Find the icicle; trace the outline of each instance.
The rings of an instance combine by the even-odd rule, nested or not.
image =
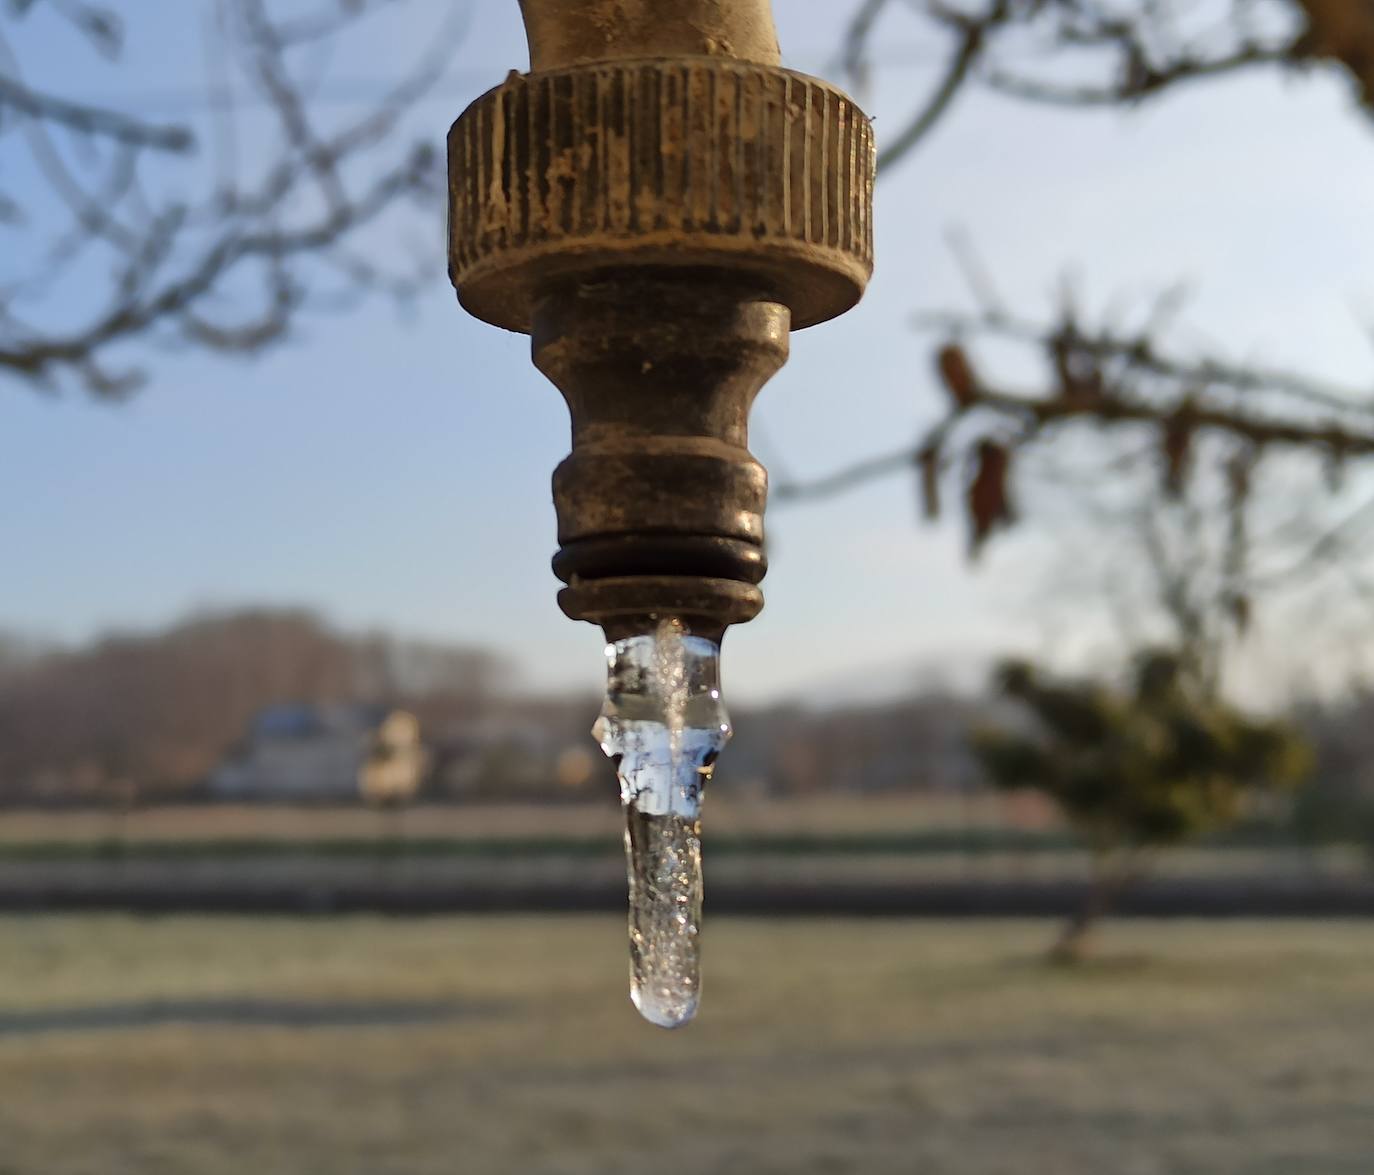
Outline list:
[[[607,645],[608,677],[607,700],[593,732],[604,752],[616,762],[626,819],[625,844],[628,876],[631,997],[640,1014],[653,1023],[666,1028],[680,1027],[694,1016],[700,996],[700,945],[702,881],[700,810],[703,786],[732,731],[719,691],[719,647],[715,642],[688,634],[679,620],[663,620],[653,633],[635,636]]]

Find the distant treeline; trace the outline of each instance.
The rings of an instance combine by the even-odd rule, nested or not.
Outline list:
[[[385,701],[410,708],[436,728],[471,716],[506,686],[510,667],[490,652],[377,634],[349,635],[335,630],[306,610],[254,610],[194,617],[158,633],[107,636],[83,648],[46,650],[16,639],[0,641],[0,798],[96,799],[149,798],[196,787],[265,706],[286,701],[320,702]]]
[[[107,636],[77,649],[45,648],[16,638],[0,639],[0,803],[125,804],[203,798],[209,773],[239,744],[264,708],[287,703],[373,702],[414,712],[434,753],[429,798],[571,798],[578,791],[615,786],[589,734],[599,703],[595,697],[535,698],[514,690],[514,667],[488,650],[337,630],[306,609],[253,609],[196,616],[161,631]],[[966,790],[976,784],[963,733],[978,703],[932,692],[886,705],[820,713],[791,706],[736,713],[738,731],[723,770],[733,788],[776,794],[831,791]]]
[[[0,804],[98,804],[104,806],[204,798],[206,778],[245,737],[256,714],[281,703],[371,702],[408,709],[417,716],[434,757],[424,799],[563,799],[608,794],[616,783],[588,733],[600,702],[593,696],[533,697],[517,689],[515,666],[488,650],[388,635],[342,632],[305,609],[260,609],[195,616],[158,632],[106,636],[80,648],[48,648],[0,635]],[[967,795],[980,791],[983,781],[968,748],[968,732],[999,705],[988,699],[928,690],[880,703],[818,711],[798,706],[733,709],[737,733],[720,766],[720,785],[738,794],[921,792]],[[1317,840],[1374,838],[1374,692],[1296,710],[1317,752],[1316,779],[1268,823]]]

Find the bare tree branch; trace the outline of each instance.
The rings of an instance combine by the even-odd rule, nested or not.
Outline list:
[[[61,124],[78,133],[103,136],[131,146],[171,152],[186,152],[194,146],[194,137],[187,128],[173,125],[151,125],[116,111],[67,101],[53,95],[40,93],[25,87],[12,78],[0,77],[0,111],[7,107],[24,117],[35,120]]]
[[[1180,443],[1180,434],[1217,433],[1258,450],[1287,447],[1346,458],[1374,455],[1374,389],[1338,389],[1291,372],[1243,366],[1215,358],[1189,359],[1169,352],[1149,327],[1129,334],[1083,328],[1069,309],[1058,321],[1037,324],[1012,318],[994,306],[974,314],[945,313],[923,316],[919,324],[943,336],[935,359],[946,398],[946,413],[910,447],[872,458],[813,481],[782,483],[774,491],[780,499],[827,496],[920,464],[944,446],[956,428],[968,422],[974,431],[996,431],[1021,446],[1063,423],[1081,423],[1097,427],[1145,425],[1159,432],[1161,448]],[[981,338],[1016,342],[1040,352],[1046,378],[1040,389],[1020,390],[998,386],[979,374],[964,341]]]
[[[186,179],[210,185],[206,196],[191,201],[148,194],[167,190],[168,160],[188,154],[195,141],[191,127],[159,127],[119,113],[46,95],[19,77],[17,56],[0,41],[0,102],[25,135],[0,141],[23,146],[59,204],[16,189],[4,194],[16,222],[28,204],[43,211],[29,237],[40,244],[28,273],[9,275],[0,287],[0,371],[50,389],[71,375],[96,396],[126,395],[142,377],[138,367],[111,370],[126,344],[136,340],[185,343],[222,351],[255,352],[286,337],[295,318],[307,307],[352,305],[367,292],[406,298],[415,288],[415,274],[395,264],[413,260],[405,250],[379,246],[378,227],[399,200],[437,201],[442,187],[438,156],[431,143],[395,141],[405,114],[443,74],[469,18],[463,5],[453,6],[437,35],[424,39],[421,59],[354,119],[328,125],[308,101],[299,48],[349,35],[359,17],[393,5],[396,0],[280,6],[272,0],[217,0],[221,14],[214,93],[233,95],[232,73],[266,102],[277,132],[265,136],[260,119],[253,124],[257,173],[240,178],[243,132],[232,123],[232,102],[216,107],[213,139],[220,151],[204,179],[199,163],[187,162]],[[82,318],[52,314],[63,283],[80,283],[85,290],[104,273],[105,304]],[[45,0],[90,37],[111,29],[106,45],[117,47],[118,18],[74,1]],[[12,13],[24,16],[40,0],[9,1]],[[45,294],[45,313],[20,313]],[[330,276],[347,280],[344,292],[329,293]],[[66,206],[68,225],[56,214]]]
[[[1011,19],[1012,0],[991,0],[983,15],[971,15],[932,0],[921,9],[929,20],[954,37],[954,44],[938,79],[914,115],[910,116],[901,130],[880,148],[877,161],[879,172],[892,167],[919,145],[947,111],[970,78],[991,34]],[[862,88],[868,75],[867,46],[880,17],[888,6],[888,0],[865,0],[849,23],[844,40],[843,65],[850,77]]]
[[[862,0],[847,25],[839,62],[856,87],[866,88],[872,72],[874,44],[889,11],[912,13],[930,32],[952,38],[949,51],[918,107],[880,147],[879,169],[892,168],[921,143],[968,87],[975,84],[1024,101],[1076,107],[1130,106],[1190,84],[1263,68],[1301,71],[1315,64],[1339,65],[1355,80],[1363,104],[1374,114],[1374,5],[1368,0],[1227,0],[1222,19],[1203,19],[1212,9],[1184,21],[1174,5],[1145,0],[981,0],[973,7],[950,0]]]
[[[1018,315],[1004,304],[962,241],[953,242],[979,309],[923,315],[917,326],[934,334],[940,403],[937,416],[909,443],[811,479],[780,478],[773,489],[779,502],[823,499],[898,473],[913,473],[924,516],[936,520],[953,500],[968,523],[971,556],[1021,516],[1022,496],[1034,512],[1061,503],[1086,526],[1096,552],[1119,563],[1126,535],[1134,606],[1166,620],[1177,645],[1195,650],[1202,672],[1217,681],[1226,648],[1250,627],[1256,596],[1301,590],[1308,599],[1333,586],[1367,606],[1370,552],[1374,549],[1374,482],[1366,475],[1347,493],[1345,471],[1374,472],[1374,385],[1343,387],[1304,374],[1173,347],[1170,328],[1182,301],[1177,290],[1161,298],[1132,330],[1086,325],[1069,300],[1048,319]],[[1241,73],[1339,69],[1352,79],[1365,112],[1374,114],[1374,0],[1223,0],[1191,5],[1155,0],[865,0],[854,8],[840,58],[848,76],[866,89],[889,28],[903,16],[948,46],[932,76],[920,75],[916,108],[891,136],[880,134],[880,167],[887,170],[912,155],[964,94],[979,88],[1019,101],[1075,108],[1127,107]],[[1009,347],[1024,351],[1023,386],[990,373]]]

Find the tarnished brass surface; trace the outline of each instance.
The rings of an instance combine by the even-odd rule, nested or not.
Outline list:
[[[512,77],[471,104],[450,131],[450,272],[463,307],[487,322],[533,335],[534,361],[563,392],[572,418],[573,449],[554,476],[563,610],[619,634],[642,629],[658,616],[681,615],[697,631],[717,634],[760,609],[766,474],[747,449],[747,416],[756,393],[787,357],[787,332],[843,314],[859,300],[872,269],[874,144],[869,121],[847,96],[825,83],[781,68],[768,0],[522,0],[534,73]]]
[[[510,79],[472,104],[450,133],[451,188],[450,251],[452,276],[466,310],[506,329],[528,332],[537,291],[564,276],[613,266],[672,265],[747,271],[791,309],[795,330],[838,316],[858,302],[872,268],[872,131],[868,120],[846,96],[819,81],[778,69],[702,58],[667,61],[624,61]]]
[[[781,61],[770,0],[676,0],[668,5],[659,0],[520,0],[529,43],[532,71],[547,71],[590,62],[626,58],[708,56],[773,65]]]
[[[602,623],[678,614],[697,631],[753,618],[763,603],[757,585],[766,570],[762,544],[767,474],[747,449],[747,419],[756,393],[787,359],[789,310],[728,273],[645,270],[557,290],[541,299],[535,315],[534,361],[565,396],[573,423],[573,450],[555,471],[553,484],[561,548],[553,563],[556,573],[571,587],[560,599],[563,606]]]

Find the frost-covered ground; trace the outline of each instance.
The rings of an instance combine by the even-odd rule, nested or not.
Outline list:
[[[707,925],[705,999],[698,1023],[671,1035],[641,1024],[626,998],[623,926],[609,918],[149,920],[47,917],[0,919],[0,1172],[4,1175],[571,1175],[655,1171],[676,1175],[850,1172],[937,1175],[1147,1175],[1151,1173],[1330,1175],[1374,1172],[1374,923],[1126,923],[1107,930],[1101,962],[1077,971],[1049,970],[1035,960],[1053,928],[1043,923],[714,919]]]

